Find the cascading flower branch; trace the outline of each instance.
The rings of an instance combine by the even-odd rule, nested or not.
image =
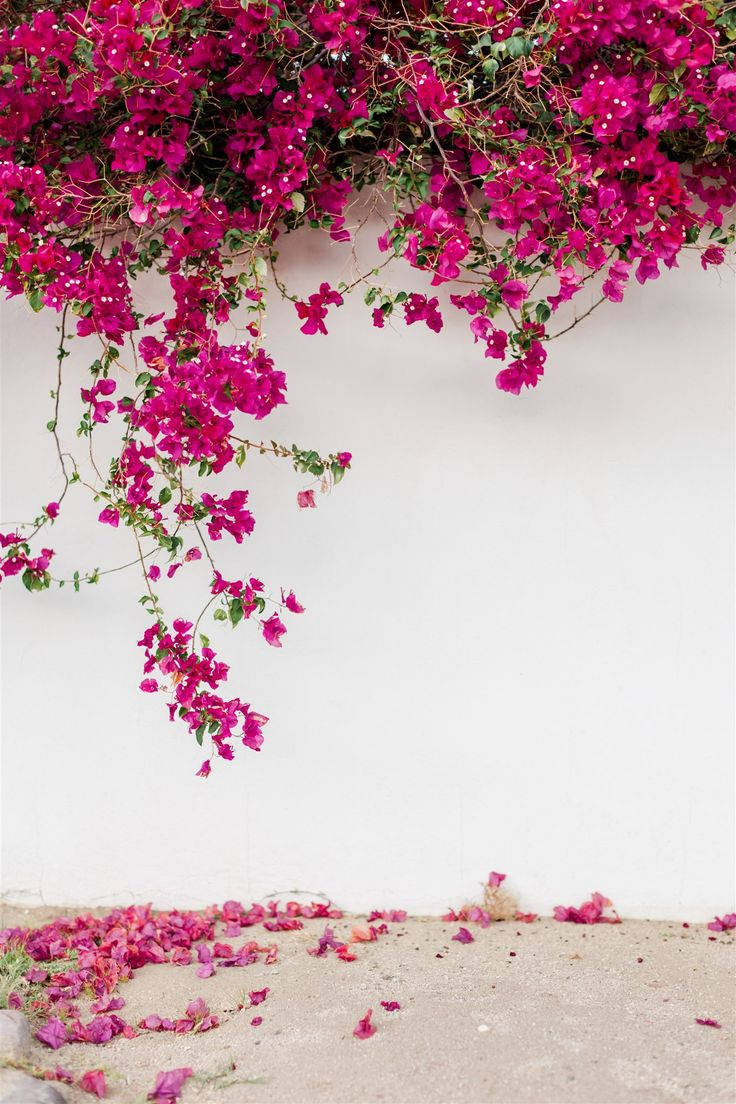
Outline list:
[[[549,342],[605,300],[620,302],[631,273],[641,284],[676,264],[681,249],[698,249],[703,267],[722,264],[735,235],[728,213],[736,198],[736,4],[712,0],[568,0],[510,3],[499,0],[140,0],[5,0],[0,9],[0,282],[9,296],[24,294],[36,311],[48,306],[61,314],[50,429],[58,451],[63,486],[33,522],[0,535],[0,575],[19,575],[31,592],[51,586],[51,551],[39,538],[53,524],[72,485],[86,486],[101,504],[100,522],[129,528],[145,581],[144,691],[169,694],[169,712],[212,749],[199,772],[209,774],[211,753],[231,759],[236,740],[257,750],[265,717],[219,691],[228,673],[199,627],[209,606],[216,620],[258,621],[267,643],[280,647],[285,614],[303,611],[293,592],[270,597],[258,578],[225,579],[212,554],[219,540],[242,542],[254,527],[246,490],[218,494],[216,476],[254,450],[282,456],[326,490],[343,478],[352,456],[255,441],[241,427],[248,416],[260,420],[285,400],[285,378],[263,346],[268,280],[295,304],[295,322],[305,335],[325,334],[327,316],[360,286],[376,328],[398,318],[442,331],[439,297],[389,285],[387,264],[397,258],[428,274],[432,288],[451,283],[450,304],[467,315],[472,339],[499,367],[496,385],[513,394],[539,383]],[[334,288],[318,277],[305,299],[290,293],[278,271],[277,237],[306,224],[339,243],[351,241],[351,202],[368,186],[386,201],[381,264]],[[59,441],[59,401],[70,337],[97,337],[100,349],[81,385],[80,435],[91,444],[97,425],[117,422],[121,448],[89,478]],[[167,620],[157,591],[164,579],[204,555],[213,570],[207,604],[196,620]],[[149,269],[158,272],[171,290],[170,312],[150,317],[136,305],[134,280]],[[587,286],[599,288],[570,325],[549,329],[550,317]],[[219,328],[230,320],[246,339],[223,345]],[[313,487],[298,491],[299,507],[315,505]],[[104,574],[95,570],[70,579],[75,588]]]

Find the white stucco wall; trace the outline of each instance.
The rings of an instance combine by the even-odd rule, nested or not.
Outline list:
[[[167,721],[161,699],[140,694],[140,583],[134,574],[112,575],[100,586],[30,596],[17,584],[3,594],[3,890],[16,901],[99,904],[133,900],[187,906],[290,889],[324,891],[348,908],[388,906],[435,913],[471,894],[490,868],[506,872],[524,907],[544,911],[599,890],[610,895],[623,915],[703,919],[734,904],[733,821],[734,284],[728,274],[704,273],[690,256],[681,268],[598,313],[552,347],[544,386],[515,400],[492,385],[496,362],[484,361],[454,310],[439,340],[419,326],[376,332],[359,300],[331,316],[330,337],[302,338],[290,305],[272,301],[269,347],[288,375],[290,404],[262,424],[266,437],[355,455],[354,470],[318,510],[298,512],[294,495],[305,483],[284,463],[254,456],[231,484],[249,487],[258,524],[251,541],[224,561],[296,590],[308,613],[292,618],[282,651],[268,648],[252,626],[210,632],[214,645],[232,665],[231,688],[271,717],[264,752],[217,764],[207,783],[193,776],[202,757],[191,738]],[[56,494],[53,442],[45,430],[54,371],[54,316],[35,316],[17,299],[2,306],[2,519],[21,520]],[[78,491],[54,530],[58,569],[108,567],[128,557],[126,534],[98,526],[89,500]],[[339,279],[335,250],[313,236],[285,243],[285,270],[297,291],[311,292],[326,272]],[[162,591],[175,613],[192,615],[208,573],[192,564]],[[68,373],[69,442],[73,442],[72,373],[86,361],[80,341]]]

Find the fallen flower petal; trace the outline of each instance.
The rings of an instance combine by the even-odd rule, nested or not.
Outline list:
[[[193,1069],[186,1067],[158,1073],[154,1089],[148,1094],[146,1099],[152,1101],[156,1104],[176,1104],[185,1081],[193,1075]]]
[[[727,914],[722,917],[717,917],[707,925],[708,929],[712,931],[724,931],[736,928],[736,913]]]
[[[36,1032],[36,1038],[52,1049],[56,1050],[60,1047],[67,1041],[68,1035],[67,1028],[58,1017],[51,1017],[45,1025]]]
[[[267,987],[261,990],[249,992],[249,996],[252,1007],[264,1002],[270,990]]]
[[[376,1027],[371,1023],[372,1013],[372,1009],[368,1009],[364,1017],[358,1023],[353,1032],[354,1036],[359,1039],[365,1039],[370,1037],[376,1033]]]
[[[252,1026],[259,1026],[262,1024],[263,1020],[261,1016],[256,1016],[250,1020]]]
[[[83,1074],[79,1081],[79,1085],[84,1091],[96,1096],[101,1099],[105,1098],[107,1092],[104,1071],[100,1069],[87,1071]]]
[[[62,1067],[58,1066],[53,1069],[43,1071],[43,1080],[55,1081],[68,1084],[73,1085],[75,1080],[74,1075],[68,1070]]]
[[[561,922],[569,922],[580,924],[610,923],[614,924],[622,922],[614,909],[612,917],[602,915],[605,908],[611,907],[611,901],[607,898],[598,893],[593,893],[590,901],[584,902],[579,908],[560,906],[556,906],[553,913],[554,919]]]
[[[720,1029],[722,1026],[721,1024],[713,1019],[705,1018],[696,1018],[695,1022],[700,1025],[707,1026]]]
[[[466,944],[474,941],[474,937],[468,929],[464,927],[460,927],[455,935],[452,936],[452,939],[461,943]]]
[[[400,1009],[400,1004],[396,1001],[381,1001],[381,1006],[388,1012],[392,1012]]]

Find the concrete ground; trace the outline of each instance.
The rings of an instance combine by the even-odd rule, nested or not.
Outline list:
[[[104,1046],[68,1045],[55,1052],[35,1044],[30,1060],[46,1067],[60,1065],[77,1072],[104,1066],[112,1104],[143,1104],[158,1071],[190,1065],[197,1076],[185,1084],[181,1104],[341,1104],[349,1102],[556,1104],[648,1104],[686,1102],[717,1104],[736,1101],[734,937],[725,933],[715,936],[702,925],[625,920],[621,925],[578,926],[545,919],[533,923],[499,922],[485,930],[468,923],[475,941],[465,945],[451,940],[459,925],[432,919],[409,919],[375,942],[357,945],[357,962],[343,963],[331,953],[319,959],[306,954],[324,928],[324,921],[306,921],[304,930],[269,936],[279,942],[279,963],[226,969],[205,980],[195,977],[195,967],[145,966],[120,991],[126,1002],[120,1014],[131,1024],[152,1013],[177,1018],[192,998],[203,997],[222,1025],[202,1035],[145,1034],[130,1041],[119,1037]],[[234,1011],[243,992],[270,987],[266,1001],[255,1009]],[[370,1006],[377,1033],[364,1041],[353,1037],[353,1029]],[[48,918],[6,908],[2,925],[39,923]],[[91,1097],[64,1085],[59,1087],[69,1104],[90,1104]],[[351,919],[332,922],[338,937],[348,938]],[[380,1001],[399,1001],[400,1011],[385,1012]],[[696,1018],[715,1019],[721,1029],[697,1025]],[[256,1012],[264,1017],[261,1026],[250,1025]]]

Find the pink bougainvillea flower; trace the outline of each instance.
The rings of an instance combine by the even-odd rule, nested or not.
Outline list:
[[[376,933],[376,929],[370,926],[365,926],[365,927],[356,925],[351,928],[351,942],[366,942],[375,941],[377,937]]]
[[[352,459],[352,454],[349,452],[337,452],[337,462],[339,466],[345,469],[349,467],[351,463]]]
[[[489,875],[487,884],[493,888],[499,887],[506,878],[506,874],[502,874],[492,871]]]
[[[300,328],[302,332],[309,335],[317,333],[327,334],[327,330],[324,324],[324,319],[327,314],[327,306],[332,305],[342,305],[343,297],[326,283],[322,283],[318,292],[310,296],[308,302],[296,301],[295,306],[299,318],[304,320],[304,324]]]
[[[719,1022],[713,1019],[707,1018],[696,1018],[695,1021],[698,1025],[707,1026],[715,1028],[721,1028],[722,1026]]]
[[[388,1012],[392,1012],[400,1009],[400,1004],[396,1001],[393,1000],[389,1001],[381,1001],[381,1006]]]
[[[197,976],[204,979],[211,976],[215,973],[215,967],[212,958],[212,954],[209,948],[206,944],[201,943],[196,946],[196,951],[198,959],[201,964],[196,971]]]
[[[105,507],[100,513],[98,519],[102,524],[108,524],[116,529],[119,524],[119,514],[117,510],[112,507]]]
[[[376,1027],[371,1023],[372,1013],[372,1009],[368,1009],[365,1015],[358,1023],[353,1031],[353,1035],[359,1039],[365,1039],[369,1038],[376,1033]]]
[[[517,911],[514,915],[514,919],[520,922],[528,923],[532,923],[538,918],[538,914],[532,912],[528,913]]]
[[[722,917],[717,917],[707,925],[709,930],[718,932],[736,929],[736,913],[726,914]]]
[[[314,496],[314,492],[311,488],[307,490],[304,490],[297,493],[297,502],[300,509],[311,508],[316,508],[316,504]]]
[[[288,595],[284,596],[283,589],[281,593],[282,597],[282,602],[290,612],[298,614],[304,612],[305,607],[300,604],[292,591],[290,591]]]
[[[71,1071],[57,1065],[54,1069],[43,1070],[43,1079],[46,1080],[64,1083],[71,1085],[75,1084],[75,1078]]]
[[[36,1038],[51,1048],[55,1050],[59,1048],[67,1041],[68,1035],[67,1029],[63,1022],[57,1017],[53,1016],[41,1028],[36,1031]]]
[[[261,990],[251,991],[249,994],[249,998],[252,1006],[258,1005],[265,1000],[270,990],[268,987]]]
[[[263,635],[267,643],[272,646],[278,648],[282,647],[281,638],[286,633],[286,627],[281,621],[277,614],[273,614],[270,618],[261,622]]]
[[[570,922],[580,924],[613,923],[621,923],[620,919],[614,909],[612,917],[604,915],[604,909],[611,907],[611,901],[598,893],[593,893],[590,901],[586,901],[578,908],[562,906],[556,906],[553,913],[554,919],[563,922]]]
[[[307,948],[307,953],[313,956],[320,957],[324,955],[330,950],[334,951],[341,960],[348,962],[355,961],[356,957],[345,943],[337,940],[333,929],[328,926],[326,926],[322,935],[319,939],[317,947],[311,948]]]
[[[177,1104],[183,1086],[187,1079],[193,1075],[193,1070],[188,1067],[184,1067],[158,1073],[153,1090],[148,1094],[146,1099],[152,1101],[156,1104]]]
[[[466,928],[461,926],[456,934],[452,936],[452,940],[465,944],[472,942],[474,938],[470,931]]]
[[[260,1016],[255,1016],[250,1021],[251,1025],[255,1027],[260,1026],[263,1022],[263,1018]]]
[[[86,1071],[81,1077],[79,1081],[79,1085],[84,1091],[96,1096],[101,1099],[105,1099],[107,1090],[104,1071],[100,1069]]]
[[[92,1013],[107,1013],[117,1011],[126,1005],[123,997],[108,997],[106,996],[95,1002],[91,1006]]]
[[[385,922],[403,923],[407,920],[407,912],[404,910],[372,910],[368,916],[368,922],[381,919]]]
[[[58,517],[60,508],[58,502],[50,502],[45,506],[45,511],[49,518],[54,519]]]

